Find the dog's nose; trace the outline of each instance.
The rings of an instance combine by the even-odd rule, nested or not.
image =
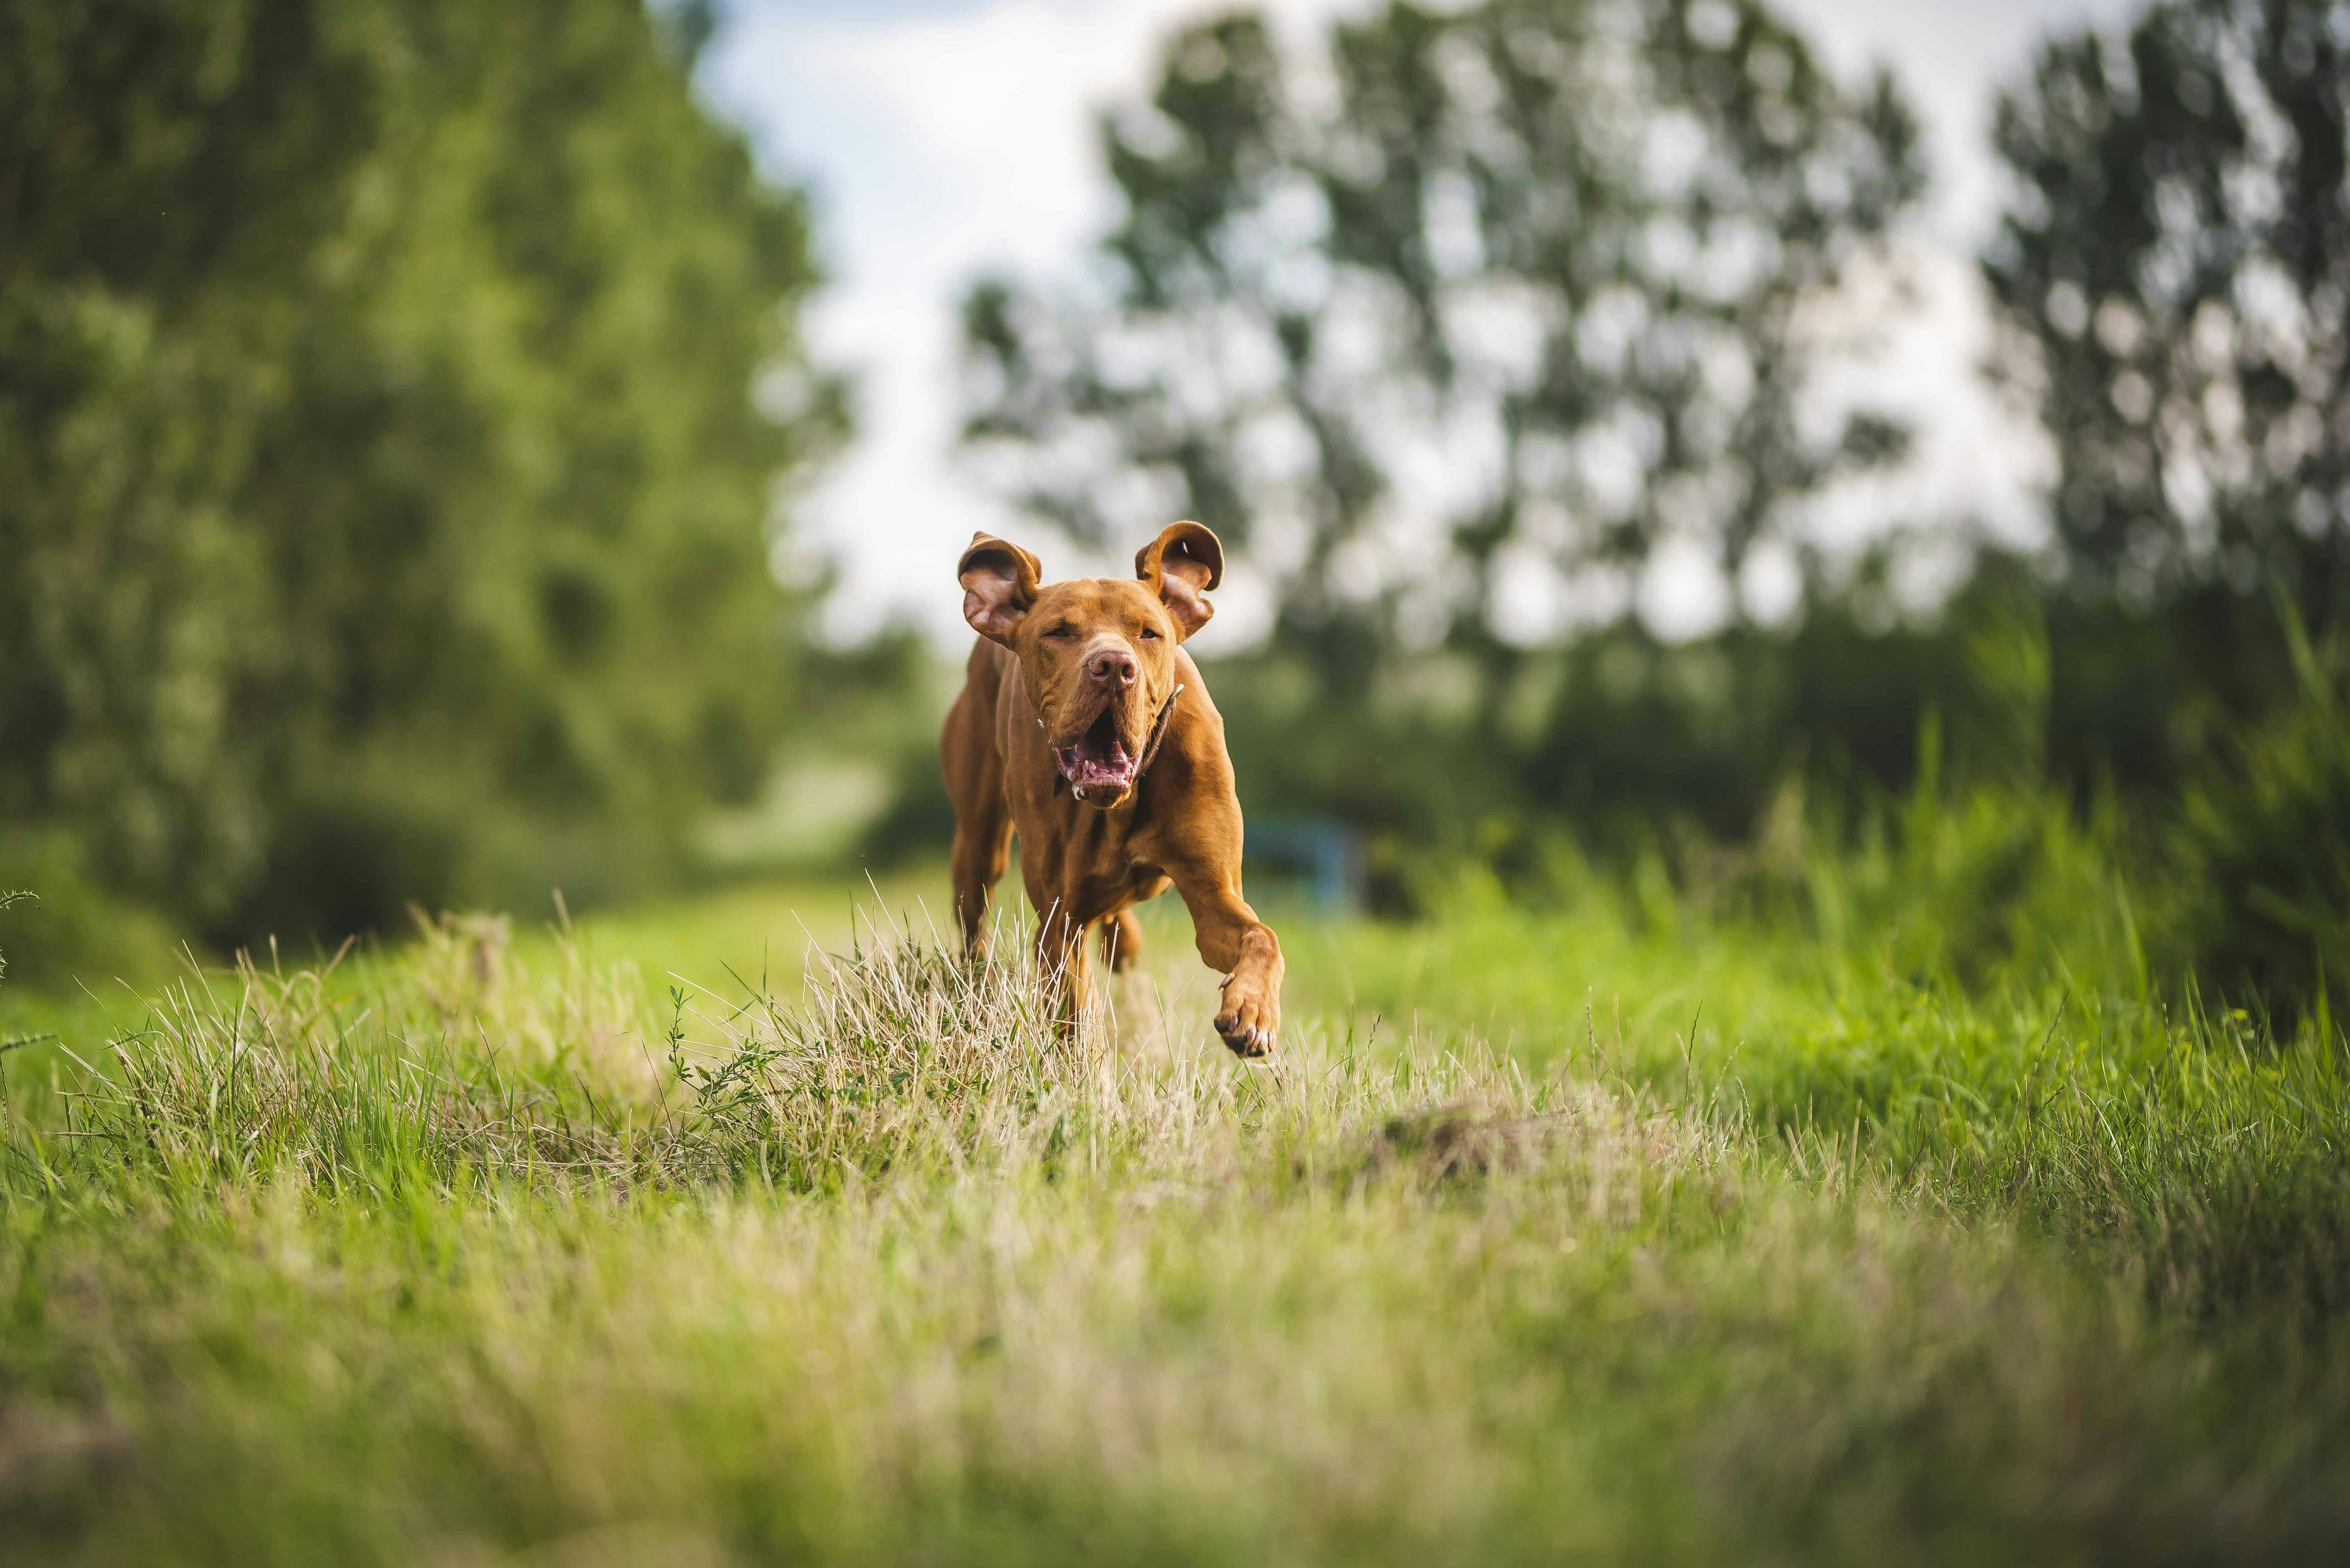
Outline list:
[[[1098,654],[1089,662],[1088,671],[1092,679],[1106,685],[1131,686],[1139,677],[1139,667],[1132,654],[1117,650],[1107,650]]]

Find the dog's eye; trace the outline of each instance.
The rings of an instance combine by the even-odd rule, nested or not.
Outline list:
[[[1058,625],[1046,631],[1044,635],[1050,639],[1067,639],[1075,636],[1075,628],[1067,625]]]
[[[1149,639],[1159,639],[1161,635],[1159,631],[1152,628],[1147,626],[1139,630],[1139,638]]]

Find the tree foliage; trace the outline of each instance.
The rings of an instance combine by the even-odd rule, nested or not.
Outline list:
[[[2122,36],[2085,30],[2043,46],[2027,80],[2000,100],[1994,145],[2014,178],[2015,196],[1983,265],[2004,328],[1999,369],[2043,418],[2059,461],[2052,508],[2059,553],[2075,590],[2143,610],[2207,590],[2251,597],[2269,576],[2294,586],[2324,624],[2344,594],[2350,449],[2350,5],[2305,0],[2171,0],[2149,7]]]
[[[1097,543],[1177,514],[1205,519],[1279,581],[1279,641],[1312,656],[1328,686],[1359,679],[1379,648],[1443,638],[1506,663],[1530,586],[1540,615],[1620,616],[1639,568],[1665,549],[1691,550],[1735,580],[1760,555],[1810,566],[1795,512],[1839,474],[1898,454],[1904,434],[1889,419],[1826,398],[1814,373],[1835,328],[1819,305],[1879,243],[1922,185],[1912,119],[1883,75],[1856,90],[1832,78],[1797,33],[1761,5],[1717,0],[1490,0],[1455,11],[1399,4],[1330,30],[1326,58],[1286,59],[1261,17],[1239,13],[1176,34],[1149,99],[1105,115],[1102,142],[1124,214],[1100,248],[1092,286],[1058,294],[993,278],[967,296],[968,444],[1012,494],[1073,535]]]
[[[539,896],[558,877],[577,893],[655,873],[698,802],[748,792],[788,710],[798,613],[770,571],[775,483],[837,433],[839,399],[800,354],[792,311],[814,283],[802,203],[757,179],[743,143],[693,103],[682,57],[636,1],[22,0],[0,11],[0,825],[68,836],[97,876],[229,934],[348,930],[395,918],[402,899]]]

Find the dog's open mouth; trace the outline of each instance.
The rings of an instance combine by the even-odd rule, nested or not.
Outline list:
[[[1081,799],[1097,791],[1112,797],[1133,786],[1139,771],[1139,758],[1128,745],[1118,724],[1115,705],[1107,707],[1072,745],[1055,748],[1055,760],[1061,774]]]

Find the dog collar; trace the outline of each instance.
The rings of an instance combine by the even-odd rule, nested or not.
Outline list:
[[[1138,789],[1142,777],[1151,764],[1165,736],[1170,720],[1177,700],[1185,687],[1179,682],[1155,721],[1151,735],[1137,768],[1136,785]]]

